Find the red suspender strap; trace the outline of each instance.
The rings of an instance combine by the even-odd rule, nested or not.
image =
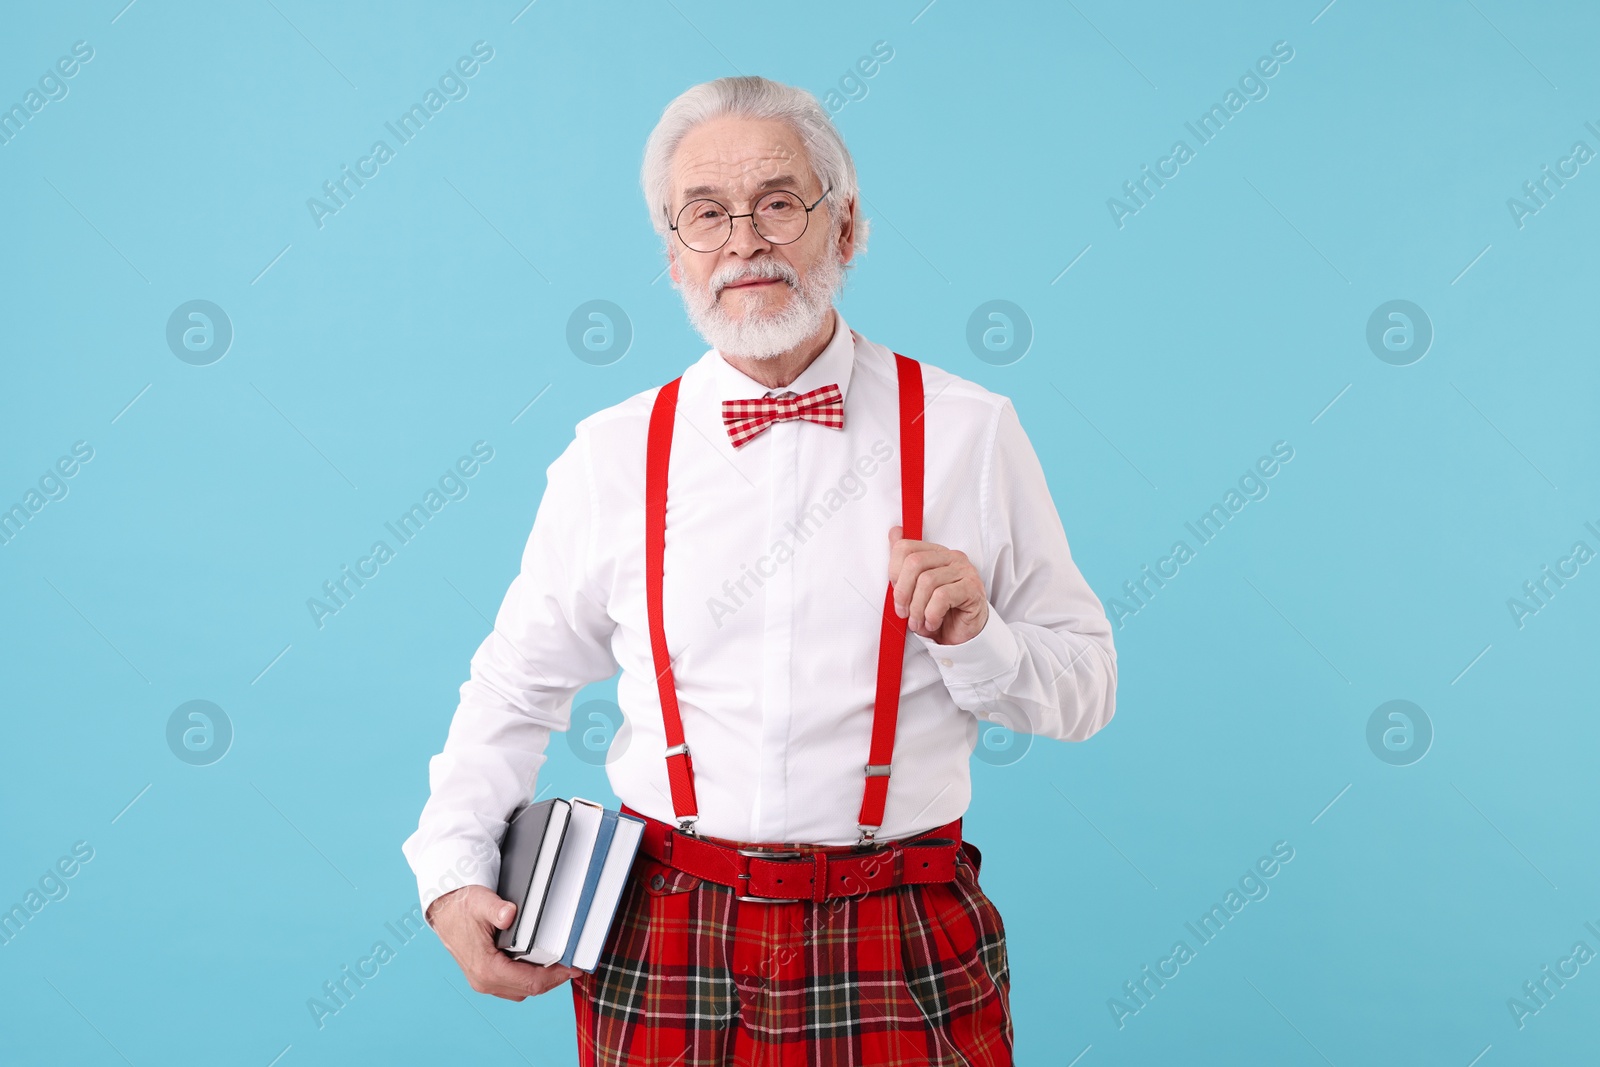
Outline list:
[[[693,783],[692,765],[684,736],[664,627],[662,599],[668,466],[680,378],[665,384],[658,392],[650,417],[647,445],[645,529],[647,614],[651,645],[667,742],[668,779],[675,814],[682,829],[688,829],[698,815]]]
[[[870,841],[882,823],[887,796],[899,700],[907,625],[894,611],[893,584],[886,581],[883,622],[881,627],[877,682],[872,732],[863,799],[858,820],[862,843]],[[923,408],[924,398],[920,363],[895,352],[899,397],[902,516],[903,538],[922,539],[924,435]]]
[[[668,774],[674,810],[680,830],[689,831],[698,816],[691,761],[684,736],[664,627],[662,599],[668,469],[680,378],[660,387],[652,409],[647,442],[645,538],[647,611],[651,645],[666,735]],[[886,583],[873,721],[864,795],[858,822],[862,841],[870,841],[881,825],[886,802],[900,692],[907,625],[895,614],[892,583]],[[920,363],[895,352],[899,402],[903,536],[913,540],[922,538],[924,467],[923,387]]]

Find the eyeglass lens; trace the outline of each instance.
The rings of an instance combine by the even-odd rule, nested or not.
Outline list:
[[[752,221],[759,236],[775,244],[786,244],[797,240],[806,229],[808,218],[806,207],[795,194],[780,190],[767,193],[760,198],[753,209]],[[677,222],[678,232],[692,250],[713,251],[725,244],[732,231],[732,216],[722,204],[708,199],[699,199],[686,204],[679,214]]]

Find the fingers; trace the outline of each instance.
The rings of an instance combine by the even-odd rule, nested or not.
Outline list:
[[[930,542],[902,538],[903,527],[897,525],[890,528],[889,580],[892,584],[894,608],[898,616],[906,619],[909,630],[924,636],[931,636],[940,632],[950,611],[976,611],[985,600],[982,580],[965,553]]]
[[[509,928],[515,919],[517,907],[514,903],[504,900],[484,886],[466,886],[451,895],[460,897],[458,901],[452,901],[458,908],[463,918],[474,927],[486,926],[495,930],[504,930]]]
[[[515,1001],[540,994],[583,972],[560,965],[542,966],[510,959],[495,944],[495,931],[509,929],[515,918],[517,907],[484,887],[467,887],[452,914],[444,915],[441,936],[475,991]]]
[[[484,888],[480,894],[476,894],[463,901],[458,914],[445,916],[446,926],[441,932],[441,937],[469,977],[489,966],[496,960],[506,960],[496,945],[496,931],[508,928],[507,913],[515,911],[515,906],[502,900]]]
[[[908,553],[924,546],[926,542],[905,539],[903,525],[893,525],[889,530],[890,553],[888,563],[888,577],[891,582],[895,581]]]
[[[480,885],[468,885],[441,895],[429,906],[427,917],[431,925],[443,934],[442,926],[455,927],[464,921],[473,924],[484,923],[496,929],[507,929],[515,916],[516,906],[498,897],[492,890]]]
[[[943,644],[962,644],[984,630],[990,611],[981,580],[972,576],[937,589],[929,601],[927,628],[924,632],[926,636],[938,636]]]
[[[929,545],[925,548],[910,551],[904,555],[897,573],[891,571],[891,580],[894,584],[894,602],[897,614],[902,618],[910,618],[908,609],[925,572],[946,566],[955,561],[960,555],[938,545]],[[912,545],[921,543],[907,542]]]
[[[889,580],[892,585],[894,606],[898,617],[907,618],[906,608],[921,568],[914,554],[903,550],[901,545],[892,542],[889,560]],[[895,526],[893,530],[901,529]]]
[[[481,960],[470,970],[466,971],[469,982],[475,991],[519,1002],[527,997],[541,994],[584,972],[558,964],[540,965],[513,960],[496,950]]]
[[[504,930],[509,928],[514,920],[517,910],[516,905],[500,898],[492,892],[486,890],[481,893],[472,895],[467,902],[470,914],[476,919],[486,922],[497,930]]]
[[[925,570],[918,576],[909,601],[907,617],[909,626],[915,633],[930,634],[938,631],[951,604],[951,597],[963,592],[956,587],[965,575],[965,568],[959,563],[953,562]]]

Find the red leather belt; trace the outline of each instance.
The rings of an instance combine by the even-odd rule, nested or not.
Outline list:
[[[752,845],[683,832],[665,822],[649,818],[623,804],[621,811],[646,821],[639,850],[652,859],[692,875],[734,889],[740,901],[767,902],[805,900],[820,902],[835,898],[857,896],[906,884],[948,883],[956,877],[957,857],[962,848],[960,819],[915,836],[866,847],[848,845],[797,847]]]

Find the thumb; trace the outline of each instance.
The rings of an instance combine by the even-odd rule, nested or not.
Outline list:
[[[486,917],[496,929],[504,930],[509,928],[516,914],[516,906],[491,894],[483,899],[481,907]]]
[[[889,538],[891,542],[901,539],[903,535],[903,526],[899,525],[890,526],[889,533]]]

